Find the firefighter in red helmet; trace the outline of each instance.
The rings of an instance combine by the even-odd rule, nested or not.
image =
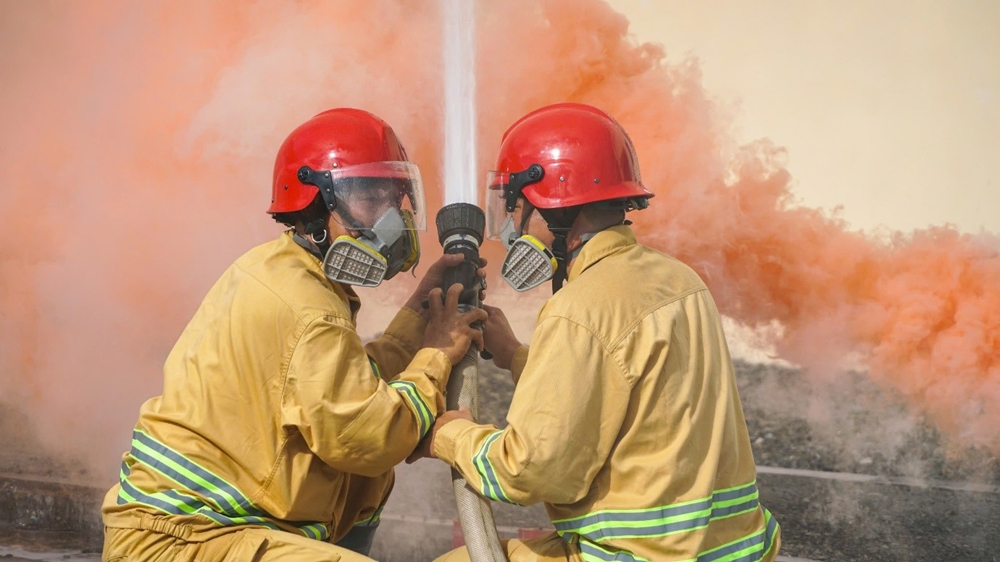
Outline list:
[[[633,143],[618,122],[592,106],[566,103],[536,109],[512,125],[503,136],[496,168],[487,181],[488,228],[509,247],[500,274],[519,291],[552,280],[554,293],[539,314],[530,347],[520,345],[500,309],[487,306],[486,343],[498,367],[511,369],[516,386],[504,429],[474,423],[466,412],[446,412],[437,420],[426,449],[415,453],[437,456],[462,473],[470,485],[492,500],[525,505],[544,502],[556,531],[546,537],[504,544],[510,560],[664,561],[675,560],[771,561],[779,551],[780,531],[776,521],[759,502],[755,465],[719,314],[703,281],[685,264],[637,242],[625,213],[647,207],[653,195],[643,187]],[[469,559],[463,548],[439,559],[451,561]]]
[[[420,254],[416,231],[424,228],[425,209],[420,175],[390,126],[372,114],[356,109],[336,109],[320,113],[294,130],[282,144],[275,163],[270,215],[291,229],[238,258],[211,289],[165,361],[163,394],[144,403],[121,467],[120,480],[107,494],[102,510],[106,530],[103,560],[327,560],[364,561],[393,483],[393,466],[412,452],[445,404],[443,395],[451,369],[473,343],[482,349],[482,333],[470,325],[486,319],[484,310],[458,311],[459,284],[443,298],[438,293],[445,268],[456,265],[461,256],[446,256],[430,267],[410,298],[378,339],[364,345],[355,329],[360,301],[352,286],[374,286],[414,266]]]

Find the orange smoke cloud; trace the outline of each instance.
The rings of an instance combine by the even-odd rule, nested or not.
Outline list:
[[[210,284],[237,255],[281,230],[265,216],[273,152],[290,129],[329,106],[359,106],[380,115],[398,131],[431,187],[429,229],[422,241],[428,259],[437,249],[432,215],[440,205],[442,138],[442,23],[437,2],[371,1],[360,2],[203,2],[2,3],[0,23],[0,119],[0,166],[9,185],[0,206],[1,399],[29,406],[50,446],[112,467],[143,399],[159,392],[162,360]],[[993,234],[963,235],[945,227],[878,237],[851,231],[843,221],[822,211],[795,206],[782,149],[764,141],[738,147],[729,120],[702,88],[697,60],[667,65],[662,48],[628,39],[628,21],[598,0],[512,0],[479,3],[477,66],[480,170],[488,169],[505,127],[530,109],[562,100],[595,104],[615,116],[629,131],[639,152],[645,184],[658,194],[651,208],[634,216],[641,238],[690,264],[707,280],[723,312],[748,326],[781,323],[781,338],[774,343],[783,357],[818,371],[850,354],[859,354],[875,379],[899,390],[960,442],[1000,449],[991,429],[1000,425],[1000,243]],[[485,251],[499,264],[496,244]]]
[[[440,81],[432,77],[440,52],[439,14],[396,2],[208,3],[189,1],[161,3],[107,2],[3,2],[0,6],[0,121],[0,166],[7,184],[0,206],[1,238],[0,400],[27,409],[50,449],[90,460],[111,475],[142,401],[160,391],[162,361],[207,289],[236,256],[282,230],[266,216],[274,151],[293,127],[324,109],[339,106],[366,107],[394,124],[431,181],[437,174]]]
[[[580,101],[601,107],[619,119],[637,146],[645,184],[658,194],[651,207],[633,217],[642,239],[692,265],[707,280],[723,313],[750,327],[780,323],[781,337],[773,343],[781,356],[820,374],[835,372],[847,356],[859,357],[873,378],[898,390],[960,443],[1000,450],[995,428],[1000,426],[1000,239],[991,234],[963,235],[948,227],[878,236],[851,231],[845,222],[822,211],[795,206],[783,149],[764,140],[736,148],[726,116],[703,90],[696,60],[668,66],[658,46],[633,44],[627,37],[628,22],[598,1],[523,1],[489,5],[485,19],[496,22],[517,21],[517,41],[511,41],[509,25],[492,25],[483,32],[479,80],[489,80],[489,88],[480,91],[480,102],[493,108],[480,114],[495,118],[482,125],[481,145],[495,149],[503,127],[528,110],[551,101]]]

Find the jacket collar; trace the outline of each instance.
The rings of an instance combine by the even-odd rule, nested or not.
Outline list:
[[[573,264],[568,276],[567,282],[571,282],[587,269],[601,260],[610,255],[635,245],[637,241],[631,228],[626,225],[619,225],[604,230],[598,233],[585,244]]]
[[[361,301],[353,287],[344,284],[331,282],[326,276],[322,262],[312,253],[298,244],[293,237],[294,231],[290,230],[283,233],[282,238],[283,245],[290,246],[289,250],[300,259],[305,266],[312,271],[342,300],[348,304],[352,319],[356,321],[357,314],[361,306]]]

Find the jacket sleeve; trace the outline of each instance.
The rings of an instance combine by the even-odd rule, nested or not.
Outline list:
[[[387,381],[393,380],[405,369],[422,346],[424,332],[426,328],[426,322],[420,314],[404,306],[395,316],[381,336],[365,345],[365,349],[368,355],[376,364],[380,377]]]
[[[597,473],[604,464],[621,427],[627,408],[630,389],[621,370],[601,340],[580,325],[559,317],[551,317],[542,321],[536,329],[528,357],[513,397],[505,429],[475,424],[466,420],[455,420],[441,427],[435,437],[434,454],[461,472],[468,482],[484,496],[494,500],[525,505],[543,502],[558,504],[572,503],[584,497]]]
[[[438,413],[444,409],[444,391],[452,364],[441,350],[425,349],[418,351],[396,380],[388,383],[377,377],[358,335],[348,320],[337,317],[325,316],[314,320],[307,325],[292,350],[282,392],[281,421],[283,426],[297,428],[312,451],[327,464],[340,470],[365,476],[375,476],[383,473],[406,458],[429,429]]]
[[[511,361],[510,369],[515,386],[519,380],[527,361],[529,348],[522,345],[515,352]]]

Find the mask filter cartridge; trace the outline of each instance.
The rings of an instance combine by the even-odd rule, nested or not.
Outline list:
[[[529,235],[524,235],[514,240],[506,256],[501,268],[501,274],[505,281],[518,291],[523,292],[538,286],[552,278],[557,268],[557,263],[555,257],[539,240]]]
[[[387,274],[388,264],[386,260],[377,250],[354,238],[346,235],[338,237],[331,245],[324,261],[324,272],[330,281],[365,287],[374,287],[379,285]]]

